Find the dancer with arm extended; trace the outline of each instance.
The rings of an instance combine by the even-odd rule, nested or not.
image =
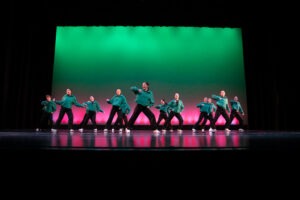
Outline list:
[[[137,104],[131,117],[129,120],[128,124],[128,128],[125,132],[130,133],[130,129],[132,129],[135,122],[140,113],[143,112],[149,120],[150,121],[150,125],[153,130],[154,133],[157,134],[159,133],[156,122],[154,113],[149,109],[155,104],[153,93],[149,88],[149,83],[147,82],[143,82],[142,85],[142,89],[137,88],[139,87],[134,86],[130,88],[134,93],[136,95],[136,99],[135,100]]]
[[[125,127],[124,128],[125,131],[128,126],[128,120],[127,115],[130,113],[131,109],[128,103],[126,102],[125,102],[121,105],[121,109],[122,113],[121,121],[116,120],[114,125],[115,127],[119,125],[120,127]],[[122,133],[123,129],[121,128],[119,130],[120,133]],[[124,126],[123,124],[124,121]]]
[[[83,128],[87,125],[89,119],[90,119],[93,125],[94,132],[97,132],[96,119],[96,113],[98,112],[102,112],[103,114],[103,111],[98,103],[93,96],[90,96],[89,101],[83,103],[84,106],[86,106],[86,112],[82,121],[80,125],[78,130],[81,132],[83,132]]]
[[[118,123],[114,124],[117,126],[115,126],[111,129],[111,127],[113,118],[117,112],[117,120],[115,121],[122,121],[122,112],[121,105],[125,103],[127,104],[127,101],[125,96],[121,94],[121,89],[117,89],[116,92],[116,94],[110,99],[106,99],[107,103],[112,104],[112,108],[110,112],[110,114],[105,126],[104,131],[104,132],[108,132],[106,131],[110,130],[110,128],[113,133],[116,128],[119,128]]]
[[[42,101],[41,104],[42,106],[43,104],[42,112],[40,120],[39,127],[35,130],[38,131],[45,129],[50,129],[50,131],[53,127],[53,114],[56,110],[56,106],[55,102],[51,99],[51,95],[45,95],[46,99],[47,100]]]
[[[70,89],[66,89],[66,94],[61,98],[63,99],[59,101],[55,101],[56,104],[61,105],[59,116],[56,122],[55,127],[55,128],[51,130],[55,133],[60,126],[62,120],[65,114],[67,114],[68,118],[68,128],[70,132],[73,132],[73,118],[72,105],[74,105],[78,107],[83,107],[85,106],[79,103],[74,95],[72,95],[72,90]]]
[[[204,96],[203,101],[196,105],[196,107],[200,108],[200,114],[198,119],[194,126],[193,125],[192,132],[196,132],[198,130],[199,126],[199,125],[203,119],[203,122],[204,126],[201,125],[202,132],[204,132],[204,127],[208,117],[208,111],[210,107],[210,106],[208,103],[207,105],[208,99],[209,98],[205,97]]]
[[[166,99],[161,99],[160,104],[154,107],[158,109],[159,109],[160,112],[159,117],[157,121],[157,125],[158,127],[160,123],[164,118],[164,121],[166,121],[170,112],[170,108],[165,100]],[[168,128],[171,128],[171,124],[170,122],[170,127]]]

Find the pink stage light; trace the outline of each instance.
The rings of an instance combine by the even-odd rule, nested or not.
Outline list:
[[[166,141],[166,137],[156,137],[154,142],[152,134],[144,135],[137,135],[132,138],[133,142],[133,147],[138,147],[146,148],[155,146],[156,147],[164,147],[168,146],[179,147],[225,147],[232,145],[234,147],[240,147],[240,135],[233,135],[229,138],[223,133],[219,132],[211,137],[208,133],[205,137],[195,137],[191,135],[190,136],[184,135],[186,136],[179,135],[176,133],[171,134],[170,138]],[[52,137],[51,146],[56,147],[115,147],[125,147],[129,141],[127,139],[129,138],[121,137],[123,138],[112,136],[108,137],[98,136],[88,134],[84,137],[80,134],[68,135],[70,134],[60,134],[56,137]]]
[[[73,135],[71,139],[72,141],[72,147],[83,147],[83,138],[79,135]]]
[[[218,147],[226,147],[226,142],[227,144],[226,139],[226,135],[217,135],[216,137],[215,135],[216,145]]]

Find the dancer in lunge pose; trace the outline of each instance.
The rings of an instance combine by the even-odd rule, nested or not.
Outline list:
[[[133,126],[137,118],[142,111],[150,121],[151,128],[155,131],[152,131],[156,134],[160,133],[159,132],[157,128],[156,119],[155,121],[155,116],[151,110],[150,109],[154,104],[155,103],[153,93],[149,88],[149,83],[147,82],[143,82],[142,85],[142,89],[139,89],[139,88],[135,86],[131,87],[131,89],[134,93],[136,96],[136,100],[135,98],[136,103],[137,103],[133,113],[128,123],[128,129],[126,129],[126,132],[129,133]]]

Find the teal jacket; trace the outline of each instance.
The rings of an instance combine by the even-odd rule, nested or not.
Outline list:
[[[173,112],[180,113],[183,111],[184,107],[184,105],[182,101],[180,100],[176,101],[175,99],[173,100],[171,100],[168,104],[168,105],[171,109]]]
[[[107,103],[112,104],[114,106],[122,107],[120,106],[125,103],[127,104],[127,102],[125,96],[121,94],[122,95],[114,95],[111,99],[107,101]]]
[[[154,107],[158,109],[159,109],[159,110],[169,114],[170,110],[170,108],[167,103],[163,105],[161,104]]]
[[[43,105],[42,111],[43,109],[45,112],[52,113],[56,111],[56,106],[55,102],[51,100],[52,101],[43,101],[42,100],[41,105]]]
[[[72,106],[73,104],[78,107],[85,107],[82,104],[78,103],[78,102],[75,96],[71,95],[70,96],[66,94],[62,97],[62,100],[60,101],[55,101],[55,103],[60,105],[65,108],[70,108],[68,109],[72,108]]]
[[[141,105],[143,106],[152,107],[154,104],[155,103],[152,91],[148,90],[148,91],[143,90],[139,91],[139,88],[138,88],[134,86],[130,88],[136,95],[136,100],[135,98],[136,103]]]
[[[201,102],[195,106],[199,108],[200,108],[200,112],[204,112],[209,113],[210,106],[209,105],[207,102]]]
[[[87,106],[86,109],[86,113],[88,113],[90,111],[99,112],[103,112],[103,111],[100,106],[98,102],[96,101],[91,102],[93,101],[89,101],[85,102],[82,104]]]
[[[209,114],[216,111],[217,108],[216,107],[213,103],[206,103],[209,104],[209,108],[210,106],[209,110],[208,114]]]
[[[244,112],[241,106],[240,102],[232,100],[230,101],[232,109],[238,111],[236,112],[241,112],[239,113],[244,114]]]
[[[223,97],[216,95],[212,95],[212,99],[216,100],[216,104],[221,107],[225,109],[229,112],[230,112],[230,109],[228,103],[228,98],[224,96],[225,97]]]
[[[131,110],[131,109],[127,102],[126,102],[122,104],[121,104],[120,108],[121,108],[123,114],[129,114]]]

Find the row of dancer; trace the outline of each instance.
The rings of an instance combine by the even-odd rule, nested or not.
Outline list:
[[[225,91],[223,89],[220,93],[220,96],[214,95],[212,95],[213,98],[204,97],[203,102],[202,102],[196,105],[200,108],[200,114],[198,119],[194,126],[193,125],[192,131],[195,132],[199,129],[203,132],[205,132],[205,127],[208,119],[210,123],[209,133],[210,132],[215,132],[216,128],[215,124],[221,115],[222,115],[226,122],[225,125],[225,129],[226,133],[231,131],[229,127],[234,119],[235,118],[237,119],[239,124],[237,125],[239,126],[238,131],[240,132],[244,132],[243,126],[244,122],[242,116],[244,116],[244,112],[240,103],[237,96],[235,96],[233,100],[230,101],[231,107],[231,111],[228,105],[228,101],[225,95]],[[212,98],[216,101],[217,106],[216,107],[214,103],[212,103]],[[227,112],[230,113],[230,116],[227,115]],[[215,113],[214,117],[213,113]]]
[[[157,122],[155,121],[155,117],[153,113],[150,109],[154,104],[153,92],[149,88],[149,83],[143,81],[142,90],[135,86],[130,88],[136,96],[135,100],[137,104],[131,117],[128,122],[127,117],[130,111],[130,108],[124,95],[122,95],[120,89],[116,89],[116,94],[110,99],[106,99],[107,103],[112,104],[112,108],[108,119],[105,125],[104,131],[119,129],[121,132],[124,129],[128,134],[133,127],[133,126],[138,116],[142,112],[146,115],[150,122],[150,126],[154,131],[154,133],[159,133],[158,126],[164,118],[164,122],[162,132],[166,132],[167,129],[172,130],[171,121],[175,115],[179,122],[178,132],[182,132],[183,119],[181,113],[184,108],[184,103],[179,99],[179,95],[177,92],[172,100],[168,103],[163,99],[161,100],[161,104],[154,107],[160,110],[160,114]],[[58,118],[55,125],[51,130],[54,132],[58,129],[65,114],[68,116],[68,127],[70,131],[73,131],[73,118],[72,105],[79,107],[86,107],[86,113],[82,121],[79,126],[79,131],[83,131],[84,126],[87,124],[89,119],[91,120],[95,131],[97,131],[96,124],[96,112],[103,112],[98,102],[91,95],[90,100],[81,104],[77,102],[76,98],[68,88],[61,101],[52,100],[50,95],[45,96],[47,100],[42,102],[43,108],[43,114],[40,121],[50,120],[50,125],[52,128],[52,114],[56,109],[56,104],[61,105],[61,107]],[[227,98],[223,89],[220,94],[220,96],[212,95],[212,99],[216,100],[217,108],[211,102],[211,98],[205,98],[204,101],[197,105],[200,109],[200,115],[198,121],[193,127],[193,133],[198,129],[198,124],[203,120],[200,126],[203,132],[207,119],[210,121],[210,131],[215,131],[215,123],[221,114],[226,119],[225,130],[230,132],[229,127],[234,117],[238,118],[240,127],[243,127],[243,120],[238,113],[244,114],[240,104],[238,101],[237,96],[231,103],[232,111],[229,118],[226,112],[226,110],[230,111]],[[116,113],[118,117],[113,126],[112,121]],[[212,112],[216,111],[214,119],[212,113]],[[240,128],[241,132],[244,129]],[[111,129],[112,126],[115,127]]]

